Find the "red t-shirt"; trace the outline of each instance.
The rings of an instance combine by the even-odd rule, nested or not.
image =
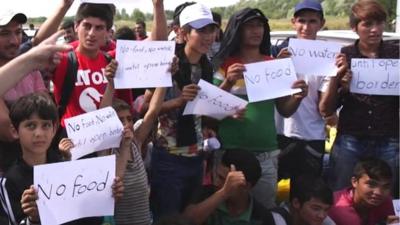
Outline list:
[[[340,191],[334,192],[334,204],[330,209],[328,213],[329,217],[338,225],[362,225],[362,221],[359,215],[354,208],[353,195],[352,188],[347,188]],[[384,201],[381,206],[370,209],[368,216],[368,220],[366,225],[374,225],[381,221],[386,221],[386,218],[390,215],[394,215],[394,211],[391,197],[390,197]]]
[[[108,63],[104,55],[99,50],[99,52],[96,58],[92,59],[75,50],[75,52],[79,65],[74,89],[72,93],[64,114],[61,119],[61,125],[64,126],[64,119],[75,116],[98,109],[107,85],[107,80],[104,75],[105,68]],[[54,86],[54,94],[57,105],[60,100],[67,69],[68,60],[67,62],[68,53],[66,52],[62,54],[61,61],[55,71],[52,79]],[[121,98],[129,104],[132,105],[132,95],[130,89],[116,90],[116,97]]]
[[[100,47],[100,50],[105,52],[109,52],[110,51],[115,50],[116,46],[116,42],[112,40],[109,40],[106,44],[105,46]],[[79,40],[77,40],[71,43],[68,44],[71,45],[73,49],[76,49],[79,45]]]

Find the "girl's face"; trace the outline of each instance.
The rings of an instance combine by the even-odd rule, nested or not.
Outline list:
[[[376,45],[380,44],[385,26],[385,21],[367,20],[361,20],[353,29],[358,35],[360,39],[360,42],[368,46],[369,45]]]

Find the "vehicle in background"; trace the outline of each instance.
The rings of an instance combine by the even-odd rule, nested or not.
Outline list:
[[[317,33],[317,40],[322,40],[327,41],[338,42],[344,46],[348,45],[353,44],[356,39],[358,39],[358,35],[354,32],[350,30],[322,30]],[[281,43],[289,37],[296,37],[296,31],[274,31],[270,33],[271,39],[271,46],[282,44]],[[400,39],[400,33],[384,32],[383,35],[383,40],[393,42],[399,45]]]

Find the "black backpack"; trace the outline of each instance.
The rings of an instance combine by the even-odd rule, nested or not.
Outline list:
[[[61,119],[64,114],[69,101],[73,91],[75,82],[76,82],[77,76],[78,67],[79,67],[78,61],[75,53],[74,50],[72,50],[68,52],[67,59],[67,69],[66,74],[61,92],[61,95],[58,107],[59,118]],[[112,58],[108,53],[102,51],[102,52],[108,63],[111,62]]]

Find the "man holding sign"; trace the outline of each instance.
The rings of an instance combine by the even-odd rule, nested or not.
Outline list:
[[[324,76],[303,76],[306,74],[297,74],[305,78],[309,88],[308,94],[302,101],[296,112],[288,118],[285,118],[279,114],[275,114],[275,122],[277,129],[277,134],[278,146],[284,153],[279,158],[278,175],[279,179],[292,178],[304,174],[308,174],[321,175],[322,169],[322,161],[325,148],[325,122],[319,112],[318,106],[320,99],[320,95],[324,88],[323,82]],[[324,26],[325,22],[323,10],[321,5],[318,1],[312,0],[303,0],[296,5],[293,17],[291,20],[292,25],[296,32],[296,37],[290,38],[290,40],[315,40],[317,36],[317,32]],[[292,55],[288,48],[289,42],[289,38],[280,45],[271,48],[273,56],[288,56]],[[337,62],[343,61],[343,56],[335,58]]]
[[[49,97],[42,94],[35,93],[21,98],[13,105],[10,112],[12,123],[16,127],[18,134],[22,152],[22,156],[7,172],[1,182],[0,190],[1,196],[0,200],[6,211],[10,224],[17,225],[23,222],[30,224],[40,224],[39,214],[37,206],[35,202],[38,198],[37,188],[33,186],[33,167],[37,165],[41,165],[49,163],[60,162],[58,156],[54,155],[54,151],[49,151],[50,145],[56,131],[58,120],[57,108]],[[122,181],[119,177],[114,180],[113,189],[114,196],[120,197],[123,189]],[[68,224],[78,224],[79,221],[83,224],[91,224],[96,225],[102,223],[102,217],[98,218],[91,218],[72,222]]]
[[[240,120],[231,118],[222,120],[219,127],[219,136],[221,139],[223,148],[238,148],[250,151],[257,155],[257,157],[262,167],[262,176],[253,189],[253,194],[255,194],[255,198],[267,208],[271,208],[275,206],[275,201],[277,174],[277,170],[276,166],[279,153],[278,147],[276,141],[276,134],[274,120],[274,105],[283,116],[289,116],[295,112],[303,97],[307,96],[307,86],[304,81],[300,80],[295,82],[291,88],[301,88],[302,92],[289,96],[248,104],[245,113]],[[214,58],[216,64],[222,68],[214,75],[214,83],[223,89],[237,95],[242,98],[247,99],[247,92],[245,86],[243,73],[246,69],[244,64],[267,61],[272,59],[269,55],[270,44],[269,27],[267,19],[260,10],[255,9],[246,8],[235,13],[229,20],[221,46],[220,50]]]
[[[386,96],[367,94],[361,94],[353,93],[348,89],[351,78],[350,73],[347,73],[331,78],[327,92],[324,93],[320,107],[321,113],[325,116],[330,116],[336,112],[337,107],[342,106],[339,117],[338,132],[331,157],[330,164],[332,171],[330,179],[333,190],[339,190],[349,185],[354,165],[362,158],[366,156],[373,156],[381,159],[387,162],[390,166],[394,175],[394,186],[395,196],[398,195],[399,161],[399,100],[398,96]],[[347,62],[350,66],[352,59],[356,58],[371,59],[400,59],[399,47],[383,41],[382,37],[385,26],[387,15],[386,11],[382,5],[374,0],[360,0],[352,6],[352,12],[350,16],[350,22],[351,28],[358,34],[359,38],[353,45],[342,48],[342,52],[347,56]],[[357,75],[353,73],[353,79],[356,79]],[[370,73],[371,70],[366,70],[365,73]],[[365,74],[359,74],[360,78]],[[373,74],[378,76],[383,74]]]

